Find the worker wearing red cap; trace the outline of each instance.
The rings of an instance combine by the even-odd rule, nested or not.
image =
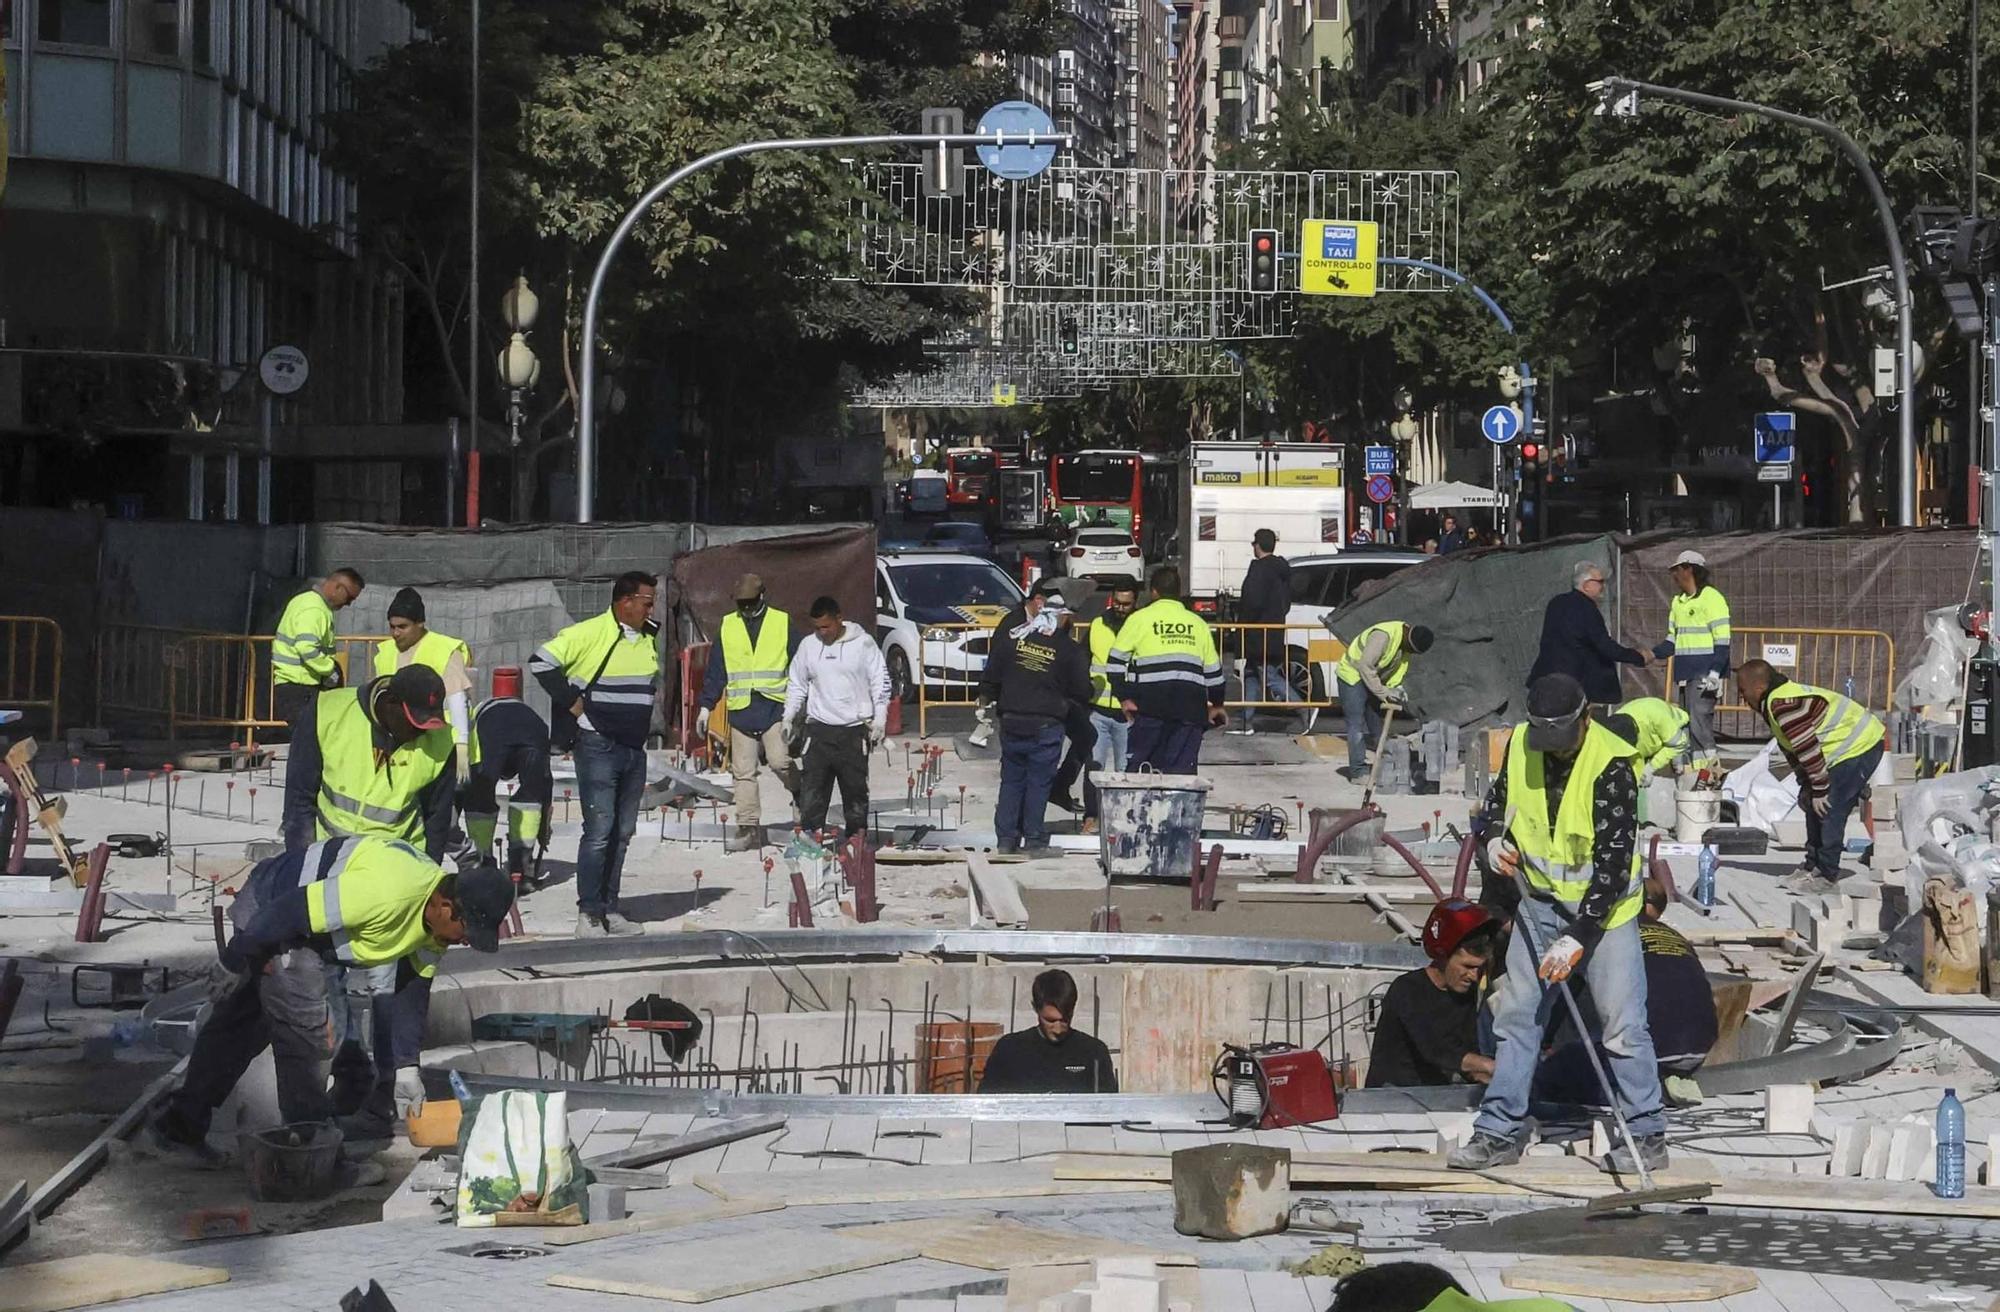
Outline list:
[[[1366,1083],[1369,1088],[1434,1086],[1464,1081],[1483,1083],[1492,1075],[1493,1061],[1477,1050],[1479,983],[1490,962],[1498,927],[1484,907],[1455,896],[1437,904],[1424,925],[1421,942],[1431,962],[1396,979],[1385,994],[1371,1050]]]

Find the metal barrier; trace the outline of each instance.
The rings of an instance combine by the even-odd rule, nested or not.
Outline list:
[[[255,745],[258,730],[285,727],[275,713],[271,650],[273,635],[243,635],[139,625],[108,625],[100,633],[97,654],[97,700],[100,721],[110,712],[163,725],[170,740],[187,728],[229,729],[246,745]],[[334,657],[346,681],[348,670],[370,668],[374,647],[385,635],[336,635]]]
[[[61,678],[63,641],[61,629],[53,619],[38,616],[0,615],[0,642],[4,642],[4,654],[0,654],[0,706],[30,710],[47,710],[49,717],[49,737],[59,737]]]
[[[1227,679],[1235,679],[1238,696],[1225,700],[1226,709],[1327,708],[1338,701],[1334,670],[1346,646],[1320,623],[1210,623]],[[920,658],[910,675],[918,695],[919,734],[928,738],[927,712],[933,708],[974,706],[990,643],[991,626],[967,623],[925,625],[920,632]],[[1248,699],[1245,679],[1261,650],[1281,658],[1292,696],[1274,697],[1258,676],[1260,698]],[[1080,641],[1085,625],[1078,624]]]
[[[1777,668],[1782,676],[1845,694],[1881,718],[1888,713],[1895,684],[1895,646],[1892,638],[1882,631],[1732,626],[1731,663],[1734,668],[1751,659],[1763,659]],[[1733,680],[1725,680],[1717,708],[1717,735],[1740,739],[1762,739],[1771,736],[1762,715],[1738,699]],[[1674,696],[1673,661],[1668,659],[1662,682],[1670,701]]]

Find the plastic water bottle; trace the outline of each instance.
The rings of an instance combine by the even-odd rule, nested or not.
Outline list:
[[[1715,903],[1715,878],[1719,857],[1713,844],[1704,844],[1698,858],[1698,869],[1694,892],[1694,900],[1704,907],[1713,907]]]
[[[1851,702],[1854,698],[1855,692],[1855,679],[1851,676],[1846,676],[1843,681],[1843,693]]]
[[[1939,1105],[1936,1121],[1936,1149],[1937,1157],[1935,1190],[1938,1197],[1956,1199],[1965,1197],[1965,1130],[1964,1109],[1953,1088],[1947,1088]]]

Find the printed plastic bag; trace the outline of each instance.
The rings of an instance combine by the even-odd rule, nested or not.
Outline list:
[[[458,1192],[457,1225],[467,1228],[532,1225],[585,1225],[589,1174],[568,1139],[565,1093],[537,1093],[510,1090],[481,1098],[461,1146],[461,1172]]]

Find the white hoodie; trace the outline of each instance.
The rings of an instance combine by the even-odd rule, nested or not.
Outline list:
[[[825,643],[814,633],[800,643],[789,669],[784,715],[788,723],[796,720],[802,708],[809,722],[834,726],[871,725],[879,732],[885,730],[890,687],[885,661],[877,643],[857,624],[846,620],[841,636],[832,644]]]

